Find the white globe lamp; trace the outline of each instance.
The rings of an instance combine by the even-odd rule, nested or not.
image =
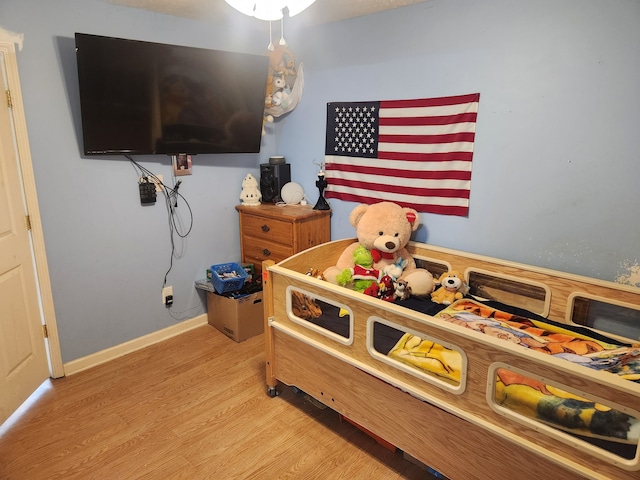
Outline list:
[[[295,182],[288,182],[282,187],[281,191],[281,195],[282,201],[288,205],[296,205],[301,203],[304,198],[304,193],[303,189],[301,185]]]

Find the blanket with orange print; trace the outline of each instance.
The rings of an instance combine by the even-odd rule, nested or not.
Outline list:
[[[470,299],[461,299],[439,312],[435,317],[521,346],[594,369],[606,371],[631,381],[640,383],[640,345],[629,345],[603,340],[601,336],[589,337],[582,328],[575,331],[554,322],[549,323],[524,317],[501,311]],[[640,436],[640,419],[546,384],[505,368],[497,370],[495,397],[496,402],[514,412],[577,435],[619,442],[637,444]],[[389,353],[391,357],[433,375],[446,382],[455,384],[460,382],[461,354],[429,340],[406,333]]]
[[[530,319],[501,311],[470,299],[462,299],[436,314],[435,318],[440,318],[452,323],[499,338],[539,352],[551,355],[594,369],[608,371],[628,380],[640,383],[640,345],[626,345],[616,342],[612,339],[608,342],[553,323]]]

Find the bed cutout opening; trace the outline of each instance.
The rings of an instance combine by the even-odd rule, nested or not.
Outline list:
[[[577,395],[561,385],[552,384],[531,373],[522,371],[503,364],[493,364],[488,377],[487,400],[494,411],[556,438],[583,451],[587,451],[611,463],[622,463],[632,471],[640,468],[638,452],[640,429],[640,413],[631,411],[627,413],[624,408],[613,405],[605,405],[583,394]]]
[[[454,393],[459,394],[463,393],[465,388],[467,371],[467,357],[460,348],[421,332],[414,331],[398,325],[393,322],[374,316],[368,319],[367,328],[367,347],[369,352],[374,358],[432,384]]]
[[[286,296],[287,312],[290,319],[297,323],[346,345],[350,345],[353,341],[353,314],[350,308],[323,297],[304,290],[288,286]]]
[[[466,273],[468,278],[469,293],[474,296],[503,303],[525,309],[545,317],[548,316],[551,296],[549,287],[540,283],[480,270],[468,269]]]
[[[627,339],[640,340],[640,310],[636,307],[612,303],[601,298],[595,298],[579,295],[573,296],[573,306],[570,320],[576,324],[593,328],[602,332],[621,336]]]

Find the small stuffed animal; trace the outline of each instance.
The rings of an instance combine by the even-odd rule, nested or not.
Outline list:
[[[409,261],[399,256],[395,264],[387,267],[384,269],[384,273],[392,278],[396,282],[401,276]]]
[[[377,291],[373,294],[372,285],[377,284],[381,278],[381,274],[379,270],[372,268],[373,264],[373,257],[370,251],[363,246],[359,246],[353,252],[353,259],[354,265],[350,268],[346,268],[336,276],[336,280],[339,285],[344,286],[351,284],[352,289],[361,293],[365,293],[371,296],[377,296]]]
[[[391,302],[394,300],[395,287],[393,278],[389,275],[384,275],[381,279],[379,283],[379,291],[378,296],[383,300]]]
[[[431,296],[432,301],[440,304],[449,305],[455,301],[455,300],[463,298],[464,294],[463,293],[466,289],[466,285],[464,282],[464,277],[459,271],[449,271],[442,274],[439,279],[438,282],[441,286],[432,293]]]
[[[295,57],[285,45],[276,44],[268,54],[269,58],[269,62],[266,93],[265,98],[265,108],[270,109],[288,102],[288,95],[293,88],[297,76],[297,72],[295,68]]]
[[[310,267],[305,274],[308,276],[310,276],[320,280],[324,280],[324,276],[323,278],[322,273],[316,268]]]
[[[410,288],[413,296],[428,296],[434,289],[433,277],[426,269],[418,268],[414,260],[406,247],[412,234],[418,227],[420,223],[417,211],[411,208],[403,207],[391,202],[380,202],[371,205],[361,204],[355,207],[352,211],[349,218],[351,224],[355,227],[358,241],[351,244],[345,248],[334,266],[329,267],[323,272],[327,281],[336,284],[338,274],[348,268],[353,268],[354,264],[353,252],[358,246],[362,246],[371,251],[374,260],[373,268],[382,271],[394,266],[399,259],[406,260],[400,279],[405,280]]]
[[[277,106],[281,105],[283,101],[285,94],[285,88],[286,84],[285,82],[284,75],[281,71],[280,73],[274,73],[272,81],[271,97],[271,101],[272,105]]]
[[[405,280],[399,279],[395,284],[395,288],[394,297],[399,300],[407,300],[410,296],[410,288]]]

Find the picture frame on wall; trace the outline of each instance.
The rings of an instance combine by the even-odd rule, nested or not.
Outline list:
[[[188,154],[179,154],[177,155],[173,155],[172,158],[173,167],[175,176],[192,175],[192,156]]]

